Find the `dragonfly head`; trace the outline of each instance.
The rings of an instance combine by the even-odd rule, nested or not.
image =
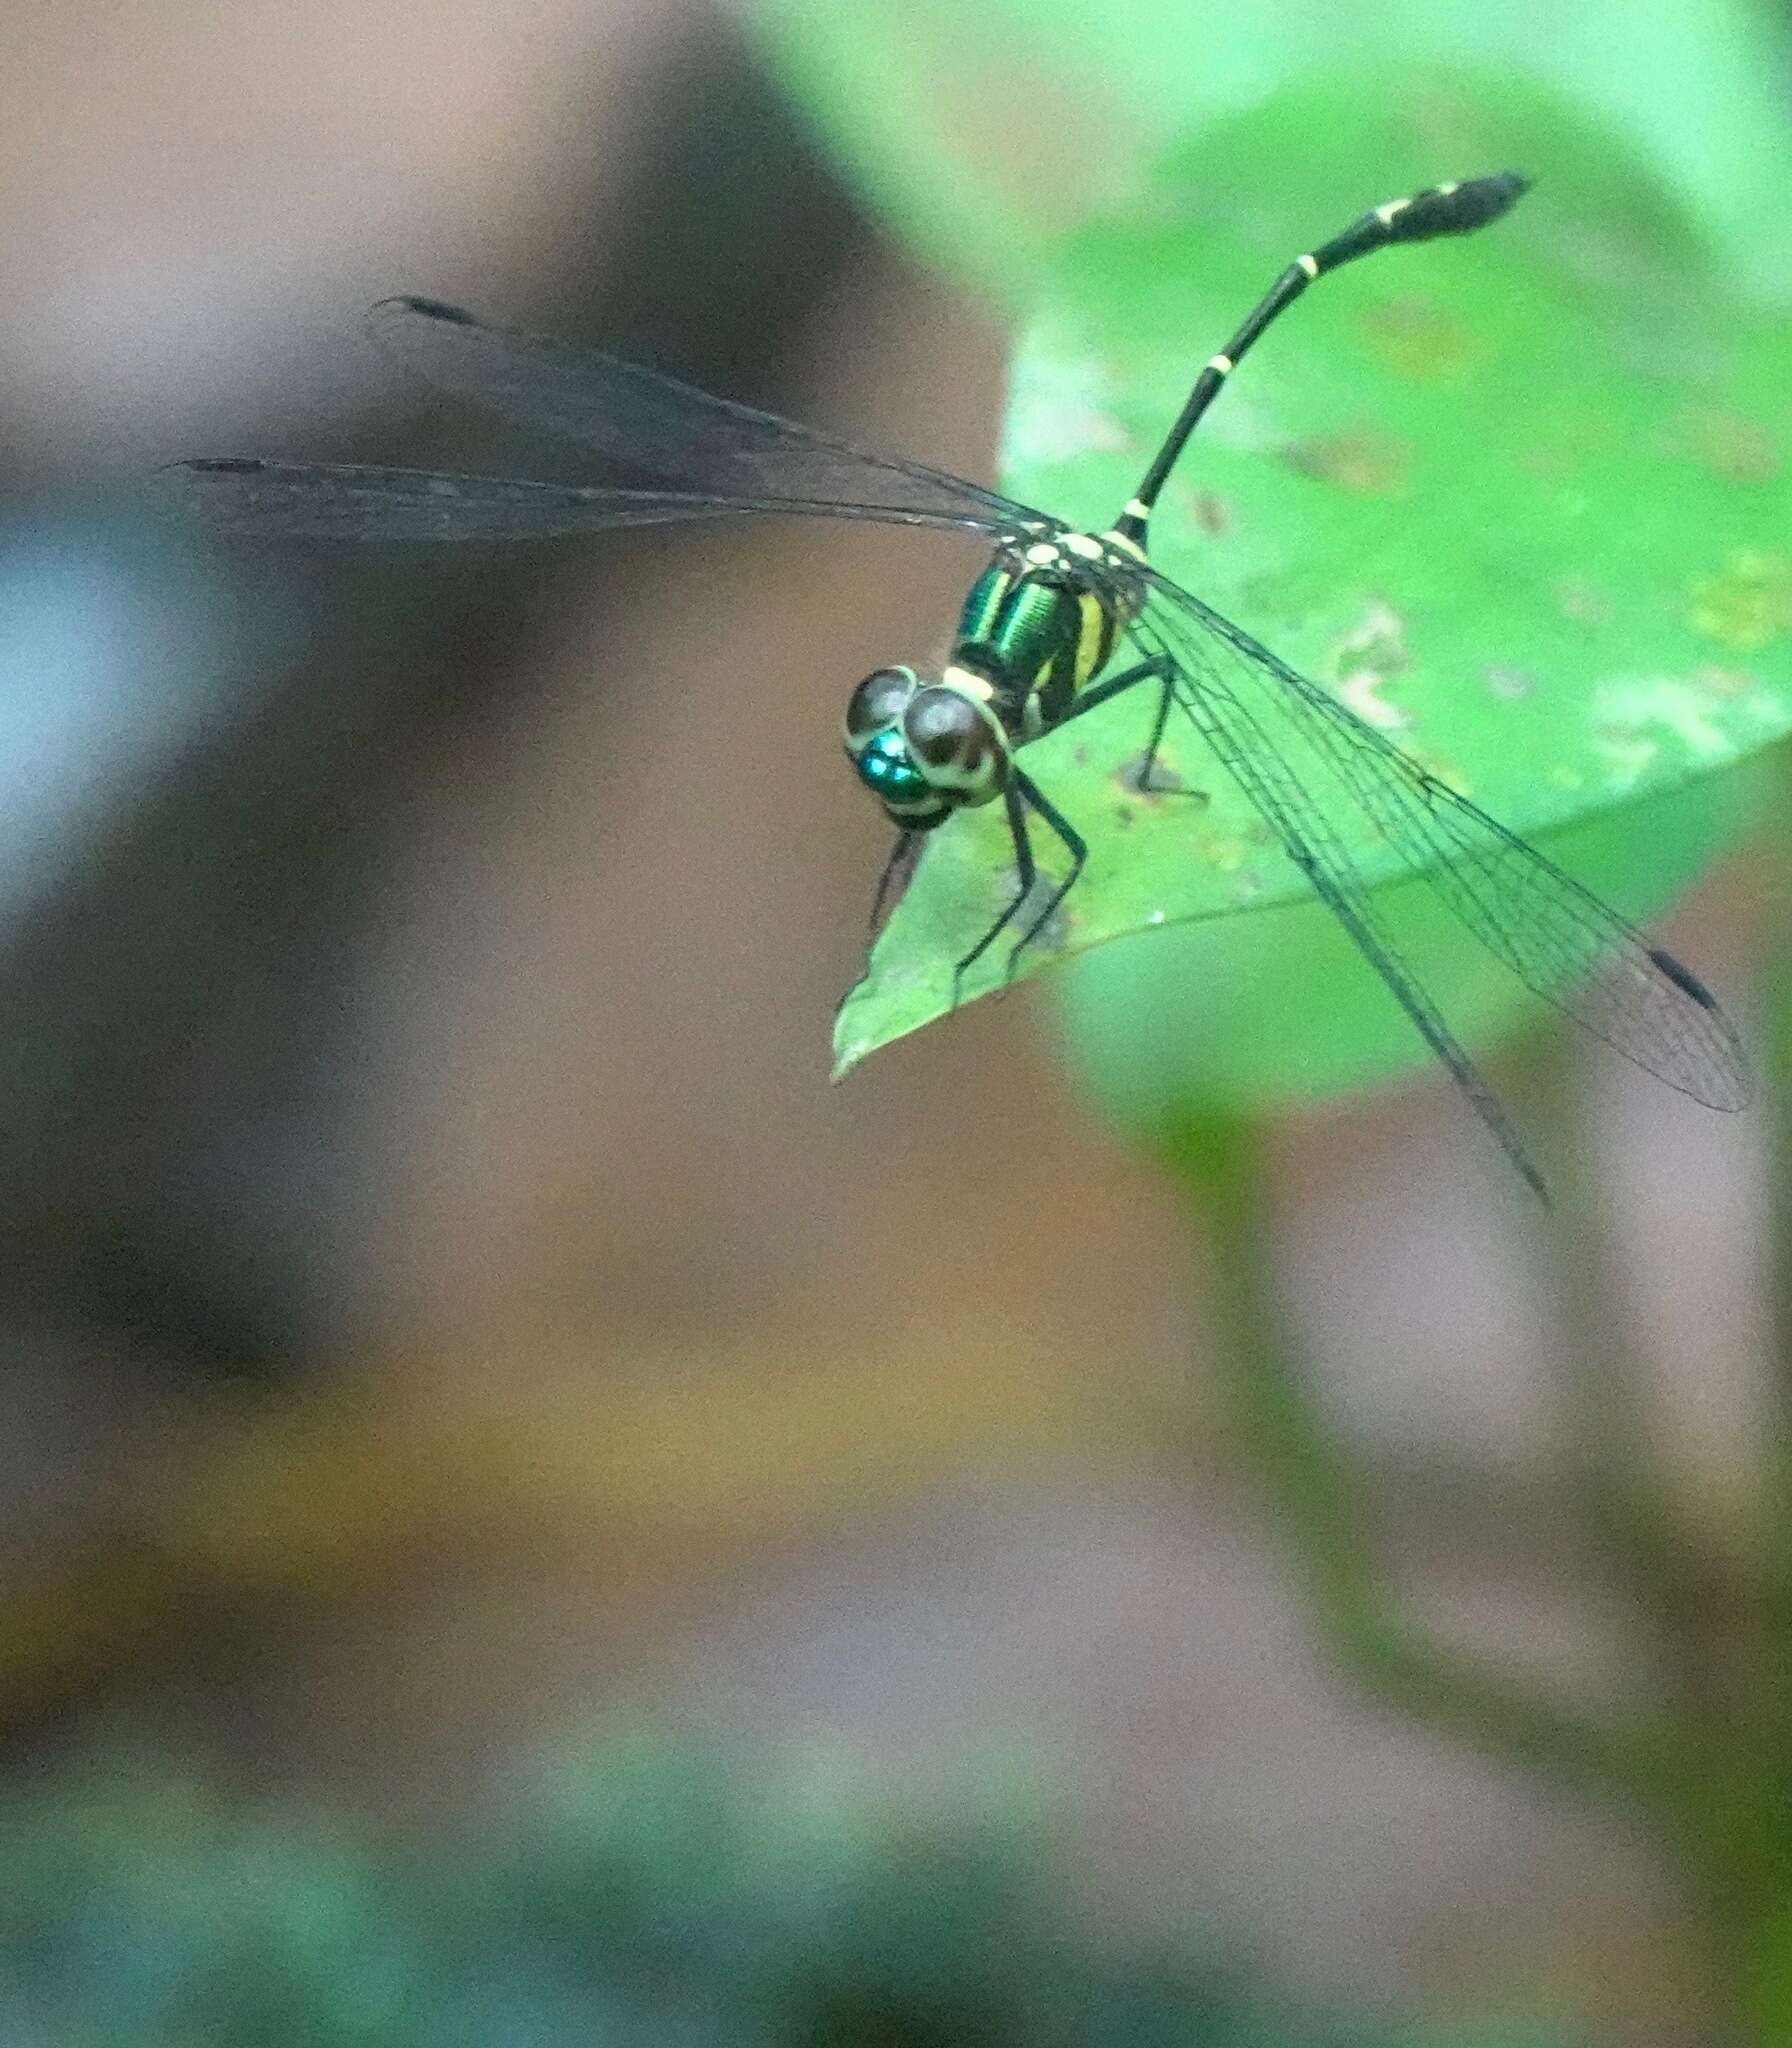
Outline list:
[[[857,775],[899,827],[912,832],[933,830],[957,809],[987,802],[1000,793],[1008,771],[1009,740],[988,700],[988,686],[969,672],[953,669],[940,681],[926,681],[911,667],[891,667],[876,670],[856,687],[848,703],[844,725],[844,747]]]

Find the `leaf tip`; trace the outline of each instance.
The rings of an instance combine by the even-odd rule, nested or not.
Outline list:
[[[849,998],[836,1014],[832,1042],[833,1060],[829,1078],[831,1085],[839,1085],[876,1047],[877,1040],[850,1022],[851,1003]]]

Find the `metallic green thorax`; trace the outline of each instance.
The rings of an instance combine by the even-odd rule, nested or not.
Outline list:
[[[1077,689],[1104,664],[1115,637],[1111,612],[1062,577],[1030,568],[1008,557],[998,557],[972,587],[962,612],[952,654],[952,664],[988,679],[1000,693],[1017,735],[1049,728],[1064,716]]]
[[[987,641],[1000,612],[1003,600],[1014,581],[1012,569],[999,557],[981,575],[968,593],[961,615],[956,638],[958,644]]]

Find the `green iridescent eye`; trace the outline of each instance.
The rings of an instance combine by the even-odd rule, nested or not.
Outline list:
[[[916,765],[899,729],[892,729],[876,734],[854,757],[861,780],[886,804],[906,806],[930,801],[933,793],[926,777]]]

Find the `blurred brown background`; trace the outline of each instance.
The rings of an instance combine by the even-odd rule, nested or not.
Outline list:
[[[0,1681],[19,1770],[113,1714],[238,1774],[387,1812],[456,1809],[515,1745],[621,1701],[750,1736],[824,1733],[910,1763],[1016,1726],[1042,1737],[1088,1813],[1103,1915],[1166,1926],[1207,1913],[1300,1985],[1469,2006],[1580,1998],[1638,2041],[1682,2039],[1699,1969],[1667,1882],[1619,1826],[1357,1704],[1311,1648],[1203,1389],[1201,1259],[1151,1170],[1118,1152],[1064,1090],[1041,992],[979,1006],[827,1086],[830,1008],[855,968],[884,833],[837,758],[838,707],[869,667],[932,651],[977,558],[938,538],[783,526],[437,557],[186,556],[133,524],[133,479],[180,454],[243,452],[579,473],[401,380],[358,331],[367,301],[411,289],[602,345],[974,476],[991,474],[1005,338],[994,316],[915,268],[854,210],[727,22],[705,5],[59,8],[19,0],[0,39],[1,480],[12,538],[88,531],[106,492],[132,568],[99,567],[50,614],[65,637],[126,589],[105,658],[150,721],[129,748],[33,728],[48,669],[20,670],[0,747],[49,820],[6,907],[7,1102]],[[1534,1469],[1553,1427],[1510,1194],[1443,1091],[1429,1086],[1289,1132],[1282,1157],[1288,1287],[1345,1418],[1399,1482],[1391,1536],[1440,1624],[1602,1695],[1623,1687],[1613,1628],[1553,1573],[1552,1497]],[[1600,1146],[1657,1353],[1662,1433],[1720,1524],[1759,1369],[1748,1298],[1750,1139],[1601,1072]],[[1686,918],[1719,985],[1740,957],[1718,889]]]

